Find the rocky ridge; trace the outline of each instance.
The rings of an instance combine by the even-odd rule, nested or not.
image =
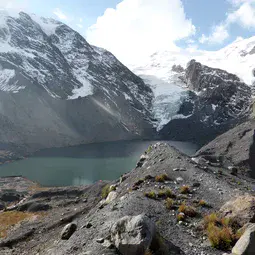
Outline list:
[[[116,181],[111,183],[100,182],[86,187],[53,188],[49,189],[41,187],[31,189],[22,201],[15,206],[7,209],[6,213],[11,213],[19,211],[32,213],[32,217],[18,226],[10,229],[6,238],[0,241],[0,247],[2,254],[42,254],[46,255],[77,254],[132,254],[137,255],[150,250],[151,254],[187,254],[191,255],[206,254],[223,254],[223,251],[212,248],[201,226],[204,215],[218,211],[222,207],[222,218],[232,207],[230,201],[241,196],[247,197],[247,201],[254,200],[253,179],[244,179],[241,174],[232,175],[231,171],[220,165],[208,160],[204,161],[200,158],[191,158],[182,154],[175,149],[163,143],[158,143],[147,150],[138,163],[136,168]],[[254,211],[252,205],[247,202],[245,211],[250,212],[249,216],[242,217],[240,211],[236,213],[244,220],[243,224],[254,221]],[[180,206],[184,204],[194,211],[180,212]],[[169,208],[168,197],[172,197],[173,203]],[[206,201],[206,205],[200,205],[202,200]],[[65,239],[61,237],[61,232],[65,234]],[[226,202],[230,203],[223,207]],[[184,216],[182,220],[177,219]]]

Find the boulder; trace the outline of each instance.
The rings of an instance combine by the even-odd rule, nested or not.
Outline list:
[[[240,196],[231,200],[221,207],[220,212],[221,213],[223,217],[229,217],[234,219],[238,221],[241,226],[245,225],[247,223],[252,222],[250,223],[255,223],[255,196],[249,195],[243,195],[245,196]]]
[[[106,199],[105,203],[109,203],[116,199],[116,198],[118,194],[117,192],[113,191],[111,191],[108,195]]]
[[[110,229],[111,235],[111,239],[113,243],[122,255],[139,255],[144,254],[146,250],[150,247],[152,241],[155,235],[155,226],[148,217],[143,214],[136,216],[126,216],[122,218],[112,225],[111,230]]]
[[[76,230],[77,229],[77,225],[74,223],[70,223],[66,225],[63,229],[61,233],[61,239],[64,240],[68,240]]]
[[[238,255],[254,255],[255,253],[255,224],[249,224],[244,233],[234,247],[233,246],[232,252],[233,254]]]

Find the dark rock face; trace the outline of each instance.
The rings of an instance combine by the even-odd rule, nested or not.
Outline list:
[[[111,53],[99,48],[89,45],[82,36],[63,23],[50,19],[40,18],[21,12],[18,17],[11,17],[0,11],[0,16],[5,22],[0,25],[0,99],[1,103],[0,116],[0,143],[15,145],[25,145],[30,149],[93,142],[98,142],[110,140],[131,139],[151,136],[153,132],[152,126],[149,119],[152,95],[151,89],[138,77],[116,59]]]
[[[254,150],[254,137],[255,123],[254,118],[250,120],[245,122],[241,124],[219,136],[208,144],[201,148],[197,153],[197,155],[213,155],[217,156],[222,157],[223,161],[227,166],[232,165],[237,166],[241,168],[243,174],[247,174],[255,179],[254,158],[255,153]]]
[[[184,79],[190,91],[187,98],[183,102],[178,113],[181,117],[173,120],[162,129],[161,134],[172,139],[198,141],[202,144],[206,143],[220,134],[226,131],[235,125],[245,120],[249,114],[251,101],[251,90],[249,86],[242,82],[238,77],[223,70],[211,68],[203,65],[192,59],[187,66]]]

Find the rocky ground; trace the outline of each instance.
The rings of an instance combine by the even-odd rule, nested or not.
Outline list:
[[[0,224],[2,216],[9,217],[17,214],[26,214],[26,220],[7,228],[6,237],[0,240],[0,254],[24,255],[23,254],[35,255],[100,254],[177,254],[200,255],[223,254],[223,251],[212,248],[202,228],[203,217],[212,212],[218,212],[223,205],[232,200],[241,196],[241,206],[237,209],[228,210],[229,206],[221,210],[222,213],[234,215],[236,210],[241,218],[240,227],[249,221],[254,223],[254,207],[250,201],[254,201],[255,189],[255,180],[243,176],[238,172],[223,167],[219,161],[215,162],[200,157],[192,158],[182,154],[167,144],[159,143],[150,148],[131,172],[112,183],[100,182],[84,187],[53,188],[49,189],[40,187],[36,184],[18,177],[14,178],[11,186],[7,186],[8,180],[1,180],[2,194],[15,192],[22,193],[19,200],[14,202],[2,201],[5,206],[5,212],[0,214]],[[186,218],[177,221],[178,210],[183,203],[194,208],[196,213],[189,218],[188,213],[180,214]],[[169,210],[166,206],[166,196],[172,197],[173,204]],[[166,193],[167,189],[171,189],[172,194]],[[201,204],[202,199],[207,204]],[[151,250],[144,253],[146,248]]]

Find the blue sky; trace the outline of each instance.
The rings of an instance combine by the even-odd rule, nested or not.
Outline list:
[[[107,49],[111,51],[120,58],[124,59],[132,52],[137,55],[144,53],[144,55],[159,50],[177,50],[181,48],[209,50],[217,50],[232,42],[238,37],[243,37],[245,38],[253,36],[255,31],[255,0],[71,0],[0,0],[0,7],[21,9],[25,11],[34,13],[41,16],[52,17],[66,23],[74,29],[81,33],[91,43]]]

